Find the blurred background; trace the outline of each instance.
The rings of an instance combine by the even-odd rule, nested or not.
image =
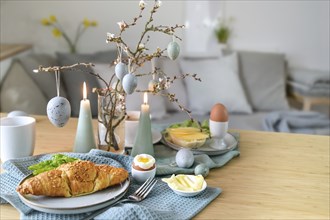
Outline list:
[[[302,67],[312,69],[329,70],[329,1],[233,1],[168,1],[164,0],[160,10],[155,17],[155,23],[172,25],[177,24],[185,24],[189,27],[184,32],[183,48],[185,52],[204,53],[213,53],[216,48],[217,40],[214,32],[219,19],[231,19],[230,27],[233,31],[228,43],[232,49],[285,53],[290,65],[294,67]],[[92,52],[109,49],[110,45],[105,44],[106,32],[116,33],[118,28],[116,23],[122,20],[131,21],[138,13],[139,8],[134,6],[140,2],[136,0],[124,1],[30,1],[5,1],[1,0],[1,43],[24,43],[33,45],[33,51],[38,52],[54,53],[56,51],[67,51],[66,41],[55,39],[52,35],[50,29],[41,25],[40,19],[55,15],[69,36],[73,37],[79,23],[85,18],[97,21],[99,25],[91,30],[86,31],[80,40],[78,47],[79,52]],[[156,41],[150,42],[151,46],[155,47],[167,44],[170,39],[162,37]],[[137,41],[136,36],[141,31],[136,29],[127,37],[129,43]],[[153,1],[146,1],[147,4],[153,4]]]
[[[234,68],[239,69],[239,81],[235,85],[242,86],[246,96],[233,92],[238,86],[229,92],[217,85],[201,84],[198,88],[202,91],[218,90],[217,97],[228,93],[228,100],[235,104],[238,98],[247,99],[253,112],[266,111],[288,110],[287,99],[294,108],[307,111],[314,110],[330,115],[329,39],[330,4],[328,0],[246,1],[222,1],[218,0],[202,1],[168,1],[164,0],[154,17],[154,24],[172,26],[184,24],[186,28],[178,30],[177,35],[182,37],[182,41],[176,40],[180,45],[181,49],[180,57],[195,57],[201,66],[226,51],[237,51],[239,56]],[[139,0],[121,1],[61,1],[1,0],[1,30],[0,34],[1,52],[1,67],[0,88],[1,100],[0,111],[25,110],[30,113],[44,114],[46,104],[55,93],[54,79],[33,75],[32,69],[39,65],[61,65],[83,61],[102,63],[110,63],[110,58],[116,58],[116,44],[106,44],[107,33],[119,34],[118,22],[131,23],[135,17],[139,15]],[[76,106],[74,117],[78,114],[82,80],[78,82],[73,81],[69,74],[63,74],[63,96],[68,95],[72,106]],[[142,1],[148,4],[141,19],[136,27],[130,29],[122,36],[129,45],[136,45],[150,10],[155,1]],[[164,48],[173,40],[171,36],[150,32],[149,51],[154,51],[157,47]],[[188,97],[193,95],[189,89],[180,96],[188,98],[184,101],[188,107],[202,105],[198,101],[204,98]],[[75,45],[75,57],[71,52],[67,39],[74,40],[78,27],[85,27],[83,33],[77,34],[80,38]],[[214,71],[218,81],[230,80]],[[56,21],[60,30],[56,30],[48,23]],[[88,79],[90,87],[99,85],[95,80]],[[171,66],[176,71],[182,70],[182,65]],[[136,105],[139,109],[141,97],[138,95]],[[288,86],[293,90],[292,96],[287,93]],[[97,107],[95,96],[91,106]],[[153,104],[161,109],[165,109],[164,105]],[[205,106],[205,112],[209,112],[211,106]],[[32,87],[36,87],[40,90],[32,91]],[[218,100],[209,99],[210,103]],[[190,67],[198,63],[192,62]],[[215,71],[216,66],[209,69]],[[238,108],[240,114],[243,108]],[[109,57],[108,51],[112,51]]]

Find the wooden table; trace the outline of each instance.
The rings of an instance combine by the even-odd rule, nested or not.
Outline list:
[[[241,156],[233,159],[224,168],[212,169],[206,180],[209,186],[220,187],[224,190],[215,200],[196,216],[196,219],[330,219],[329,208],[329,136],[321,136],[265,132],[249,131],[239,131]],[[51,125],[45,116],[37,116],[37,136],[35,154],[65,151],[72,151],[77,123],[77,119],[70,119],[68,124],[63,128],[57,128]],[[19,212],[9,205],[0,205],[1,219],[19,219]]]

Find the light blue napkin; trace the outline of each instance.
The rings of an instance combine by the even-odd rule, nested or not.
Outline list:
[[[176,195],[168,186],[159,179],[155,187],[149,195],[147,199],[137,204],[121,204],[110,208],[104,213],[94,219],[191,219],[220,194],[222,190],[219,188],[207,187],[204,192],[194,197],[189,198]],[[10,203],[21,212],[21,219],[80,219],[87,214],[61,215],[45,213],[33,210],[21,202],[15,190],[21,179],[22,179],[31,172],[26,168],[31,165],[50,158],[52,155],[41,155],[37,156],[29,157],[6,161],[3,165],[3,168],[6,172],[0,175],[0,181],[1,203]],[[131,170],[132,157],[123,155],[119,155],[108,152],[93,149],[88,154],[70,153],[65,153],[66,155],[92,161],[99,164],[107,164],[119,167],[123,167],[130,172]],[[172,161],[176,151],[161,145],[155,145],[157,165],[157,175],[163,175],[175,173],[193,173],[193,168],[183,169],[169,165]],[[200,163],[206,163],[210,168],[223,166],[234,157],[239,155],[238,148],[223,155],[210,157],[206,155],[195,155],[195,166]],[[140,185],[133,180],[128,191],[126,196],[135,191]],[[173,157],[164,158],[171,154]]]
[[[181,168],[177,166],[175,162],[175,158],[177,151],[170,148],[161,144],[155,145],[155,156],[157,159],[157,175],[161,175],[180,174],[193,174],[196,166],[203,163],[203,164],[207,165],[210,169],[224,166],[226,164],[233,158],[240,155],[239,148],[239,133],[230,133],[234,136],[238,143],[236,147],[232,150],[224,154],[219,155],[215,156],[209,156],[205,154],[194,155],[194,164],[189,168]]]

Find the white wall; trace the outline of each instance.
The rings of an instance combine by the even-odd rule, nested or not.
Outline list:
[[[234,49],[254,50],[258,51],[281,52],[286,54],[290,66],[324,70],[329,70],[329,19],[329,1],[306,0],[288,1],[236,1],[221,1],[204,1],[210,4],[208,17],[215,19],[217,15],[223,14],[224,4],[226,16],[232,16],[235,20],[233,25],[234,35],[230,43]],[[43,52],[66,51],[65,41],[58,39],[54,39],[49,29],[40,25],[40,19],[54,13],[67,29],[72,31],[68,34],[73,34],[78,22],[85,17],[97,20],[99,24],[98,28],[88,30],[81,40],[79,47],[81,52],[91,52],[110,49],[109,45],[105,44],[106,32],[117,32],[118,30],[116,22],[123,20],[131,20],[137,13],[139,0],[123,1],[18,1],[1,1],[1,43],[33,43],[36,52]],[[156,22],[160,24],[183,24],[192,17],[203,19],[204,13],[187,13],[187,20],[185,16],[185,10],[198,1],[173,1],[163,0],[162,7],[156,15]],[[188,41],[182,46],[193,48],[197,45],[199,39],[209,39],[211,43],[207,45],[206,52],[214,50],[215,37],[211,35],[209,30],[207,37],[197,38],[197,42],[190,39],[195,34],[184,34]],[[171,39],[163,36],[152,39],[151,46],[164,48]],[[135,30],[126,36],[130,44],[136,42],[136,37],[142,30]],[[146,3],[152,4],[151,0]]]
[[[234,30],[235,35],[231,42],[234,48],[253,50],[281,52],[286,54],[290,65],[294,67],[301,67],[314,69],[329,70],[329,54],[330,48],[329,43],[330,39],[329,34],[330,21],[329,12],[329,1],[304,1],[227,1],[226,6],[226,15],[235,17]]]
[[[128,23],[132,22],[133,18],[139,14],[139,0],[123,1],[52,1],[48,0],[40,1],[18,1],[12,0],[10,1],[1,1],[1,43],[32,43],[36,52],[43,52],[52,53],[55,51],[67,51],[67,45],[63,39],[57,39],[52,36],[50,28],[41,25],[40,20],[55,14],[70,37],[74,36],[78,23],[85,18],[98,21],[98,27],[88,29],[85,33],[80,42],[79,47],[79,52],[92,52],[109,49],[114,44],[106,44],[106,32],[119,33],[117,22],[124,20]],[[184,21],[183,8],[183,3],[179,1],[168,1],[162,5],[160,9],[154,16],[154,23],[157,24],[169,25],[184,24],[180,21]],[[150,48],[160,47],[164,49],[173,38],[157,33],[155,38],[150,40]],[[139,39],[136,36],[142,32],[142,27],[140,26],[129,31],[123,36],[130,45],[135,45]],[[149,6],[144,12],[142,20],[149,17],[149,11],[153,4],[153,1],[146,1]],[[182,30],[178,34],[183,35]]]

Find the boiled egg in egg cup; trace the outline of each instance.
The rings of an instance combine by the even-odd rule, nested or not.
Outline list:
[[[223,104],[219,103],[216,103],[212,108],[210,113],[209,126],[210,131],[213,143],[212,146],[217,149],[221,150],[226,148],[226,144],[224,140],[225,137],[228,131],[228,112],[226,108]]]
[[[134,157],[132,165],[132,175],[133,177],[136,181],[141,183],[146,181],[149,177],[154,177],[156,173],[156,162],[154,157],[148,154],[139,154]]]

